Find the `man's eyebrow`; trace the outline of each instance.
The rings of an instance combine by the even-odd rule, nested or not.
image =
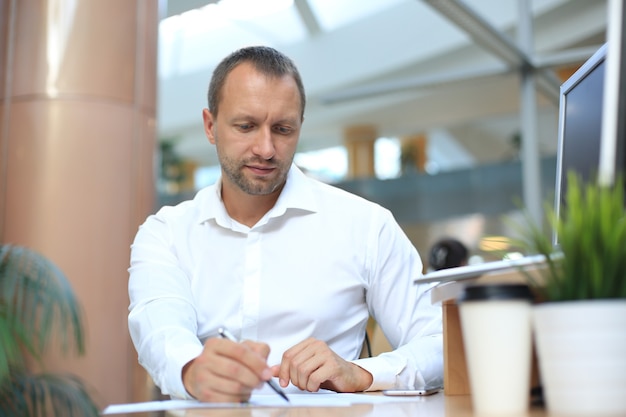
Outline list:
[[[258,118],[251,114],[242,112],[243,113],[237,113],[228,118],[228,122],[231,123],[240,121],[244,121],[257,122]],[[280,124],[299,125],[303,122],[302,121],[299,115],[292,115],[294,116],[289,116],[278,119],[272,122],[272,125]]]
[[[300,124],[300,119],[296,117],[292,118],[285,118],[277,120],[274,124],[285,124],[296,125]]]
[[[249,121],[254,121],[255,119],[253,116],[245,113],[239,113],[241,114],[236,114],[230,117],[228,120],[231,122],[244,120]]]

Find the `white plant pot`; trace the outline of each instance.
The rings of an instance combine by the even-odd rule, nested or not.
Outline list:
[[[539,304],[533,308],[533,321],[540,373],[547,410],[552,414],[567,416],[626,416],[626,300],[598,300],[558,302]]]

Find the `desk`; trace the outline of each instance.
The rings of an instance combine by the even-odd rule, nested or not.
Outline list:
[[[471,405],[471,399],[469,395],[446,396],[441,392],[434,395],[425,397],[411,397],[411,400],[394,403],[358,404],[347,407],[295,407],[273,408],[257,407],[230,409],[198,409],[171,411],[167,413],[167,417],[366,417],[416,417],[420,416],[431,417],[475,417]],[[527,414],[519,417],[544,417],[548,415],[543,408],[531,408]],[[364,395],[382,395],[377,393]]]

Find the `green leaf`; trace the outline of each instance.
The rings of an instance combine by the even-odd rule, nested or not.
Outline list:
[[[545,255],[549,260],[541,275],[541,283],[535,279],[529,280],[529,284],[536,288],[546,301],[557,301],[589,299],[626,298],[626,215],[623,178],[619,178],[612,186],[599,185],[594,181],[585,183],[572,171],[568,175],[568,186],[565,200],[558,218],[550,204],[546,202],[546,211],[549,223],[557,233],[559,244],[557,249],[553,248],[551,239],[542,233],[541,228],[534,224],[527,212],[525,220],[530,226],[526,225],[516,228],[521,235],[519,243],[528,253]]]
[[[23,372],[14,372],[10,378],[0,385],[0,415],[8,417],[94,417],[98,416],[99,412],[89,393],[82,382],[77,378],[72,376],[49,374],[41,374],[35,375]]]
[[[85,346],[80,307],[68,280],[59,268],[43,256],[27,248],[6,244],[0,246],[0,416],[89,415],[98,414],[71,414],[76,400],[80,409],[84,403],[82,397],[86,392],[75,378],[50,375],[34,376],[28,373],[27,365],[31,359],[40,362],[42,355],[51,342],[58,342],[63,353],[72,351],[79,355],[83,354]],[[55,413],[49,415],[50,406]],[[70,411],[66,413],[54,409]]]
[[[52,339],[52,335],[59,337],[62,350],[66,352],[73,348],[79,354],[84,353],[84,338],[80,307],[67,278],[53,263],[41,255],[29,249],[10,245],[2,245],[0,251],[0,310],[4,323],[2,332],[12,332],[15,337],[15,342],[37,356]]]

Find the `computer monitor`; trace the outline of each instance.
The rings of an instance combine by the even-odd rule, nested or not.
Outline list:
[[[587,180],[597,180],[605,184],[611,184],[618,175],[626,176],[626,33],[624,0],[608,0],[607,5],[608,22],[607,27],[607,42],[561,86],[561,97],[559,113],[559,124],[555,194],[555,211],[558,216],[567,185],[566,180],[568,170],[574,170]],[[528,255],[521,259],[496,261],[478,265],[465,266],[432,272],[416,279],[415,282],[442,282],[473,278],[486,273],[516,268],[540,263],[544,261],[541,255]],[[553,232],[553,241],[556,250],[558,246],[558,236]]]
[[[558,139],[556,171],[555,196],[555,211],[558,217],[567,189],[567,173],[574,170],[585,182],[597,179],[599,168],[602,128],[606,59],[608,46],[606,43],[570,77],[561,85],[560,92]],[[555,245],[557,238],[556,233],[553,237]]]
[[[559,120],[554,212],[559,216],[567,190],[567,174],[571,171],[577,172],[583,181],[597,181],[602,184],[611,185],[617,176],[626,174],[626,89],[625,40],[624,21],[625,11],[623,1],[609,1],[609,19],[607,33],[607,42],[591,57],[560,87]],[[553,244],[558,247],[558,237],[555,230],[553,236]]]

